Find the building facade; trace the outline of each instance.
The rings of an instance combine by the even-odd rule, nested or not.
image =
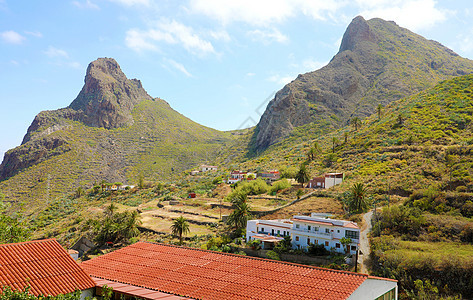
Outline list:
[[[310,244],[322,244],[328,251],[332,250],[341,253],[355,254],[359,244],[360,230],[357,224],[351,221],[339,220],[321,217],[315,215],[309,216],[295,216],[289,220],[249,220],[247,223],[247,229],[246,236],[247,242],[251,240],[258,239],[262,241],[268,240],[274,243],[274,241],[268,239],[268,237],[282,238],[287,235],[291,235],[292,244],[294,249],[307,249]],[[341,244],[342,238],[351,239],[351,243],[346,245]],[[269,241],[268,245],[262,244],[268,248],[272,247]]]

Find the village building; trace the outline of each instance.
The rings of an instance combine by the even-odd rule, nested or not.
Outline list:
[[[323,244],[327,251],[333,250],[340,253],[344,253],[355,254],[358,248],[359,240],[360,230],[356,223],[350,221],[338,220],[321,217],[316,214],[309,216],[295,216],[289,220],[251,220],[247,221],[247,229],[246,233],[247,241],[257,239],[261,240],[264,249],[271,249],[278,242],[277,238],[291,235],[292,244],[294,249],[307,249],[310,244]],[[340,241],[343,237],[351,239],[352,243],[347,245],[348,249],[344,249],[344,245]]]
[[[190,170],[190,175],[194,176],[199,174],[201,172],[197,170],[192,170],[191,172]]]
[[[356,223],[349,221],[309,216],[294,216],[292,219],[293,225],[291,233],[293,248],[306,249],[311,244],[323,244],[327,250],[335,250],[336,252],[343,253],[355,254],[358,248],[360,233],[360,229]],[[344,249],[343,244],[339,241],[343,238],[351,239],[351,243],[347,245],[348,249]]]
[[[256,173],[237,171],[239,170],[235,170],[231,172],[229,178],[227,179],[227,183],[229,184],[233,184],[240,181],[245,180],[253,180],[257,178],[257,174]]]
[[[344,173],[327,173],[322,176],[313,178],[307,183],[306,187],[309,188],[318,188],[327,189],[335,185],[342,183],[344,177]]]
[[[286,236],[290,236],[292,227],[292,221],[287,219],[281,220],[251,220],[247,221],[246,238],[247,243],[251,240],[260,240],[261,242],[262,249],[272,249],[276,243],[282,240]]]
[[[54,296],[71,293],[77,290],[81,291],[81,298],[90,297],[94,296],[95,283],[85,271],[79,266],[65,249],[54,239],[47,239],[20,243],[4,244],[0,245],[0,294],[5,285],[17,290],[30,286],[30,293],[36,296],[42,295],[47,296]]]
[[[213,171],[217,171],[218,169],[218,167],[216,166],[205,165],[201,165],[201,172]]]
[[[121,294],[148,299],[162,299],[156,293],[164,293],[163,299],[314,299],[358,299],[362,300],[381,299],[395,300],[398,296],[397,281],[356,273],[245,256],[177,246],[146,242],[139,242],[84,262],[80,265],[93,279],[98,287],[106,285],[113,287],[117,298]],[[179,295],[180,298],[165,298],[166,294]]]
[[[276,170],[270,170],[272,171],[265,172],[261,172],[257,174],[258,178],[262,178],[263,180],[271,182],[279,180],[281,176],[280,177],[280,172]]]

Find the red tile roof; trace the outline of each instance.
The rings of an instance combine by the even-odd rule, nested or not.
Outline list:
[[[191,298],[186,298],[156,291],[131,285],[121,283],[99,278],[92,277],[97,287],[101,288],[105,285],[108,287],[114,289],[112,291],[131,296],[138,296],[143,299],[160,300],[186,300]]]
[[[299,299],[345,299],[355,291],[368,277],[367,275],[308,266],[237,255],[169,245],[140,242],[82,263],[81,267],[91,276],[115,281],[158,291],[192,298],[205,299]]]
[[[26,286],[31,285],[30,291],[35,295],[48,295],[55,296],[61,294],[65,294],[79,290],[84,290],[90,288],[95,287],[95,283],[91,279],[70,256],[55,239],[48,239],[21,243],[5,244],[0,245],[0,293],[2,286],[9,286],[14,289],[22,289]]]

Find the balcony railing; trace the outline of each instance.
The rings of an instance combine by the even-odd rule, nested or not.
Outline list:
[[[310,233],[312,235],[318,236],[326,238],[332,238],[332,233],[328,233],[324,232],[311,230],[299,228],[293,228],[294,231],[301,232]]]

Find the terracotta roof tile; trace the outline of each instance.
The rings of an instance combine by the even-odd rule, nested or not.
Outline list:
[[[6,244],[0,245],[0,286],[9,286],[15,289],[22,289],[30,284],[32,293],[37,296],[41,294],[54,296],[73,292],[78,289],[83,290],[96,286],[91,279],[59,244],[56,240],[52,239],[20,243]]]
[[[345,299],[367,279],[367,275],[262,259],[189,248],[142,242],[140,242],[80,264],[90,276],[119,282],[165,293],[180,295],[191,298],[208,299],[298,299],[308,298],[323,299]]]

